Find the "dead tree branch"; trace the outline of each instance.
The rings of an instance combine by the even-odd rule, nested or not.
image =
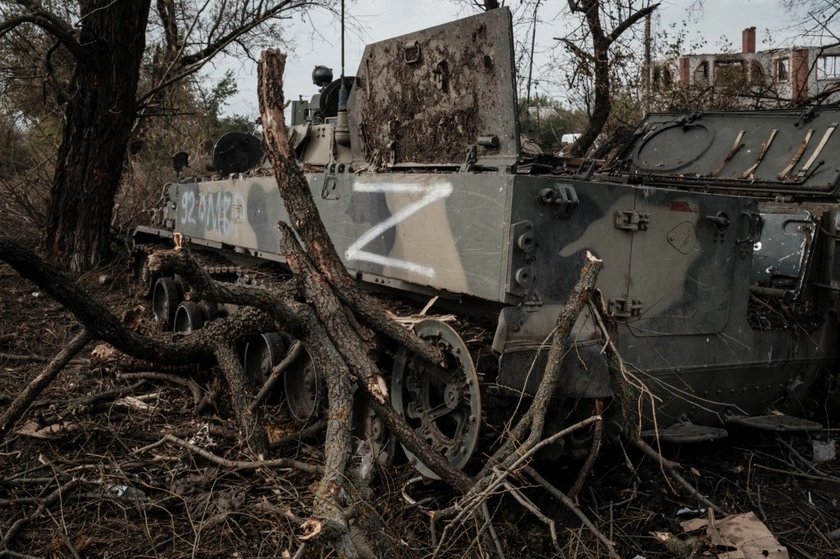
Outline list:
[[[60,353],[53,358],[45,369],[34,378],[14,400],[0,417],[0,441],[4,440],[6,436],[35,400],[50,384],[73,358],[79,352],[93,339],[87,330],[82,330]]]
[[[531,466],[524,466],[523,471],[548,491],[551,495],[555,497],[580,519],[583,524],[605,547],[609,555],[613,559],[620,559],[620,556],[616,553],[614,543],[607,538],[574,503],[571,499],[551,484],[541,476]]]
[[[31,354],[29,355],[17,355],[5,353],[0,353],[0,360],[15,362],[27,362],[46,363],[52,360],[49,357]],[[71,365],[86,365],[90,363],[90,361],[86,359],[72,359],[66,364]],[[3,336],[7,337],[11,338],[11,336]]]
[[[9,544],[15,539],[19,531],[35,520],[55,504],[64,499],[80,485],[81,480],[77,479],[73,479],[58,488],[38,506],[35,512],[28,516],[18,519],[7,531],[2,540],[5,547],[8,548]]]
[[[268,460],[246,461],[239,461],[226,459],[168,433],[159,441],[135,450],[133,454],[140,454],[169,442],[185,449],[223,467],[241,470],[252,470],[260,468],[291,468],[306,473],[319,475],[324,473],[324,467],[319,465],[311,464],[288,458],[283,458]]]
[[[568,495],[572,500],[576,500],[585,483],[587,477],[591,471],[600,450],[603,427],[603,422],[600,421],[595,424],[593,431],[592,444],[586,460],[580,470],[577,478]],[[600,416],[603,412],[603,402],[599,398],[595,403],[595,413]]]
[[[518,457],[536,445],[542,437],[546,415],[550,401],[556,390],[560,377],[562,361],[571,346],[571,333],[578,316],[593,292],[603,262],[587,251],[579,280],[575,285],[557,319],[557,326],[549,353],[545,372],[529,409],[510,432],[506,434],[506,441],[494,455],[484,470],[496,464],[508,467],[516,461]]]
[[[288,143],[284,112],[285,99],[281,80],[285,67],[285,55],[271,48],[263,53],[259,67],[260,110],[268,156],[275,170],[275,177],[289,217],[289,224],[299,235],[307,254],[344,303],[352,310],[363,323],[383,335],[395,341],[432,362],[441,362],[443,357],[440,351],[388,318],[380,306],[368,296],[361,291],[346,271],[320,218],[309,187],[296,162]]]
[[[212,362],[212,353],[206,345],[201,342],[200,336],[190,337],[176,344],[166,344],[141,335],[126,327],[111,313],[55,268],[46,264],[31,251],[7,239],[0,239],[0,259],[6,262],[24,278],[33,282],[66,308],[86,328],[92,339],[101,340],[109,343],[124,353],[152,362],[182,365]]]
[[[207,404],[200,386],[193,379],[165,373],[153,372],[133,372],[131,373],[118,373],[116,378],[124,380],[161,380],[187,387],[190,391],[193,398],[193,402],[197,413],[201,413],[203,408]]]
[[[369,297],[361,292],[347,273],[320,218],[307,182],[298,168],[288,143],[283,112],[284,102],[282,79],[285,66],[285,55],[275,50],[268,50],[263,53],[259,67],[259,85],[260,109],[268,157],[273,165],[278,186],[289,216],[291,227],[281,222],[278,226],[281,232],[281,250],[289,266],[301,282],[302,294],[312,306],[325,336],[320,336],[316,344],[311,343],[304,337],[300,338],[309,348],[322,347],[337,352],[339,367],[319,368],[357,377],[360,387],[373,396],[371,400],[377,413],[396,436],[435,472],[463,493],[473,486],[469,477],[457,470],[442,456],[431,451],[401,419],[386,401],[387,397],[379,371],[368,355],[370,349],[347,318],[345,305],[368,327],[392,339],[418,354],[437,362],[443,360],[440,351],[388,318],[384,311]],[[303,247],[297,242],[302,239]]]
[[[715,513],[721,517],[728,516],[728,513],[722,510],[719,506],[703,495],[688,482],[678,471],[684,468],[681,464],[668,460],[640,438],[636,438],[633,443],[660,464],[662,471],[683,486],[684,489],[701,503],[715,511]]]
[[[261,389],[250,405],[249,410],[253,413],[271,392],[273,388],[279,380],[281,376],[291,364],[295,362],[305,350],[303,346],[298,340],[289,350],[287,354],[279,364],[272,369],[271,373]]]

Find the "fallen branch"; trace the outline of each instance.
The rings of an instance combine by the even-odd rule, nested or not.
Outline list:
[[[543,514],[536,505],[509,482],[505,480],[504,485],[510,495],[511,495],[524,507],[528,510],[542,522],[548,526],[553,545],[561,558],[566,558],[559,544],[556,529],[555,522]],[[486,507],[486,503],[482,506]]]
[[[281,376],[298,358],[304,351],[303,345],[300,341],[296,341],[290,349],[287,354],[279,364],[272,369],[271,373],[249,407],[249,411],[255,412],[257,408],[271,392],[274,386],[279,380]]]
[[[603,426],[603,422],[599,421],[594,425],[592,443],[589,453],[582,467],[578,473],[578,476],[568,495],[572,500],[576,500],[579,493],[583,487],[587,477],[591,471],[600,449]],[[595,400],[595,414],[599,416],[603,413],[603,402],[600,398]]]
[[[571,345],[571,334],[575,323],[584,306],[588,303],[604,263],[587,250],[579,278],[571,292],[557,319],[557,325],[548,355],[544,374],[528,410],[506,436],[506,440],[495,453],[483,470],[482,475],[495,465],[499,464],[507,468],[522,454],[538,444],[542,436],[550,400],[555,394],[560,377],[562,362]]]
[[[638,438],[633,440],[634,444],[648,455],[656,460],[662,468],[662,471],[679,483],[688,493],[694,497],[701,503],[715,511],[716,514],[722,518],[728,516],[726,512],[692,486],[678,471],[684,468],[681,464],[668,460],[663,457],[654,449],[641,439]]]
[[[489,512],[486,501],[481,506],[482,514],[485,519],[485,525],[491,541],[500,559],[505,559],[505,556],[497,534],[492,522],[492,518]],[[483,530],[479,534],[480,536],[483,531]]]
[[[4,545],[8,548],[9,544],[14,540],[20,530],[36,519],[48,509],[68,496],[66,495],[77,488],[82,481],[78,479],[74,479],[59,487],[43,501],[33,513],[26,517],[18,519],[7,531],[2,540]]]
[[[168,442],[175,444],[216,464],[227,468],[241,470],[254,470],[260,468],[291,468],[306,473],[319,475],[324,473],[324,467],[319,465],[311,464],[288,458],[281,458],[269,460],[251,461],[237,461],[223,458],[173,435],[167,434],[157,442],[135,450],[131,454],[139,454],[160,446]]]
[[[4,440],[6,436],[35,400],[50,384],[79,351],[80,351],[93,339],[87,330],[82,330],[61,352],[52,359],[46,369],[36,376],[14,400],[0,418],[0,441]]]
[[[0,239],[0,259],[6,262],[24,278],[32,281],[67,309],[81,323],[94,339],[108,342],[122,352],[148,361],[181,365],[212,362],[212,353],[201,341],[200,336],[190,336],[176,344],[169,344],[138,334],[126,326],[106,308],[93,299],[76,284],[55,268],[43,262],[34,252],[6,239]]]
[[[770,467],[759,464],[753,464],[754,467],[776,473],[784,474],[811,480],[831,482],[836,483],[840,483],[840,478],[836,477],[815,475],[799,472]]]
[[[650,457],[657,461],[661,467],[671,470],[680,470],[684,467],[679,463],[667,459],[649,445],[641,438],[637,438],[632,441],[637,447]]]
[[[270,449],[274,450],[288,444],[297,444],[306,439],[311,438],[322,433],[326,430],[327,423],[327,419],[320,419],[315,422],[296,432],[285,436],[273,441],[269,445]]]
[[[828,477],[825,473],[818,468],[815,463],[809,460],[803,456],[797,451],[794,448],[791,444],[781,438],[781,434],[777,437],[777,441],[787,447],[793,456],[799,460],[802,464],[816,475],[820,475]]]
[[[268,439],[265,431],[257,419],[256,415],[248,409],[248,392],[246,376],[235,346],[235,338],[223,335],[216,338],[215,356],[229,388],[229,394],[240,432],[250,450],[257,456],[261,458],[268,453]],[[237,313],[233,318],[237,317],[241,313]]]
[[[196,408],[196,412],[200,413],[199,407],[203,400],[203,393],[197,382],[190,378],[165,373],[153,372],[135,372],[133,373],[118,373],[117,378],[123,380],[161,380],[187,387],[190,391],[192,395],[194,404]]]
[[[43,356],[31,354],[29,355],[20,355],[4,353],[0,353],[0,361],[25,362],[45,363],[50,361],[51,358]],[[80,358],[78,359],[72,359],[68,361],[67,365],[85,365],[90,364],[90,360]]]
[[[60,412],[52,415],[39,418],[38,423],[43,427],[56,424],[64,420],[69,415],[74,413],[80,408],[114,401],[123,397],[135,394],[139,388],[145,385],[146,381],[140,380],[135,384],[115,390],[96,394],[73,400]]]
[[[571,499],[543,478],[536,470],[529,466],[524,466],[523,471],[549,492],[553,496],[563,504],[574,514],[580,519],[583,524],[605,547],[609,555],[613,559],[621,559],[614,548],[614,543],[607,538],[588,518],[574,503]]]
[[[15,559],[43,559],[40,557],[32,556],[8,550],[0,550],[0,558],[5,557],[9,557]]]
[[[571,335],[575,323],[582,309],[588,303],[604,263],[587,250],[580,276],[558,316],[544,373],[529,408],[512,429],[507,432],[504,441],[482,470],[475,484],[458,503],[445,509],[427,513],[435,520],[455,517],[445,526],[436,549],[440,548],[450,530],[461,522],[488,498],[495,491],[502,486],[508,476],[526,463],[537,451],[576,430],[595,422],[600,422],[600,416],[594,416],[567,428],[547,438],[542,439],[549,403],[555,394],[560,377],[562,362],[572,344]]]
[[[544,447],[554,443],[559,439],[579,429],[601,420],[600,416],[593,416],[558,432],[540,442],[520,457],[510,466],[504,468],[496,466],[491,470],[492,474],[484,478],[481,484],[482,488],[470,492],[456,505],[440,511],[430,511],[429,514],[437,519],[445,519],[455,515],[451,522],[445,527],[441,535],[441,543],[452,527],[457,525],[470,514],[494,492],[502,486],[507,477],[521,467],[535,454]]]

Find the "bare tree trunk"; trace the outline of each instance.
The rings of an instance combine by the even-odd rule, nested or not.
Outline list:
[[[144,47],[150,0],[115,1],[109,0],[80,0],[81,29],[78,40],[84,50],[84,57],[77,60],[65,111],[65,122],[46,214],[46,226],[42,240],[42,248],[46,259],[64,269],[83,271],[96,267],[108,251],[114,199],[120,182],[126,150],[134,121],[134,105]]]
[[[601,19],[601,5],[606,0],[568,0],[571,13],[582,13],[588,28],[592,44],[592,53],[587,53],[570,41],[566,41],[567,46],[580,58],[589,61],[593,67],[594,81],[594,101],[587,128],[569,149],[571,156],[584,156],[597,139],[604,127],[610,115],[612,106],[609,50],[612,44],[627,30],[656,9],[658,3],[634,12],[621,22],[609,33],[605,31]]]

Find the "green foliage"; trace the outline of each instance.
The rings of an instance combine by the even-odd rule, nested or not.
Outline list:
[[[208,90],[199,88],[199,94],[203,100],[205,116],[210,119],[218,121],[220,119],[222,109],[226,106],[229,99],[238,92],[238,88],[233,71],[229,69],[219,81]]]
[[[228,70],[220,80],[207,89],[198,84],[196,94],[203,116],[201,120],[201,127],[205,136],[208,140],[213,141],[226,132],[233,131],[250,132],[253,128],[253,123],[246,117],[242,115],[227,116],[222,113],[229,101],[238,91],[235,77],[232,70]]]

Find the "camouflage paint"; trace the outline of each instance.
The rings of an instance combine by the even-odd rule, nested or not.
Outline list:
[[[306,175],[322,217],[347,268],[363,282],[428,294],[468,298],[500,317],[493,345],[502,360],[498,384],[516,390],[532,390],[539,380],[544,349],[558,313],[578,276],[583,252],[590,250],[605,261],[597,285],[619,322],[617,344],[631,372],[647,384],[658,400],[645,400],[649,421],[655,407],[661,428],[684,418],[700,424],[716,424],[725,413],[761,414],[771,405],[799,414],[809,386],[837,369],[840,266],[837,250],[840,132],[834,133],[840,110],[651,115],[641,124],[632,140],[607,167],[590,178],[516,173],[518,143],[508,11],[497,11],[371,46],[366,51],[351,98],[352,164],[334,165],[324,160],[332,125],[299,128],[301,134],[318,132],[311,145],[319,154]],[[225,251],[232,258],[280,260],[276,222],[287,217],[272,177],[254,177],[172,184],[157,228],[143,228],[139,233],[165,236],[179,230],[192,243]],[[566,360],[558,397],[606,397],[612,393],[601,349],[605,340],[589,312],[584,312],[575,327],[576,349]],[[762,309],[782,304],[790,311],[789,323],[781,323]],[[413,86],[424,94],[400,101]],[[300,137],[298,153],[306,153],[308,139]],[[465,47],[461,36],[476,38]]]

